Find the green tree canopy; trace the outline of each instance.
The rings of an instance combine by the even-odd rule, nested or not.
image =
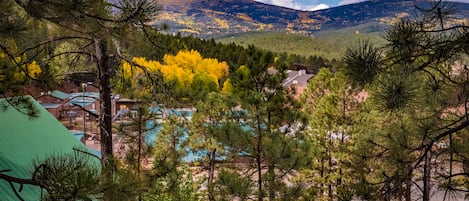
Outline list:
[[[366,43],[362,44],[356,48],[348,50],[345,56],[347,75],[357,84],[366,84],[370,96],[371,112],[381,116],[361,126],[372,128],[377,123],[384,124],[368,140],[377,150],[378,155],[373,156],[381,159],[379,163],[373,165],[393,164],[397,169],[388,168],[382,172],[377,172],[377,176],[383,180],[384,199],[396,198],[410,200],[411,183],[420,176],[422,182],[419,186],[424,200],[429,200],[432,189],[430,183],[436,180],[430,178],[436,175],[437,166],[442,165],[450,168],[446,171],[438,172],[439,177],[438,184],[449,190],[466,190],[468,186],[454,181],[457,180],[467,180],[467,171],[456,173],[454,168],[456,164],[464,165],[466,153],[461,149],[456,149],[458,146],[454,139],[465,139],[469,123],[468,119],[467,104],[468,100],[466,90],[468,79],[466,66],[468,49],[463,41],[467,41],[469,27],[465,24],[452,20],[452,10],[439,0],[424,8],[416,5],[422,13],[421,18],[409,19],[403,19],[391,25],[384,35],[388,43],[381,49]],[[437,159],[437,165],[430,162]],[[417,171],[423,172],[418,176]]]

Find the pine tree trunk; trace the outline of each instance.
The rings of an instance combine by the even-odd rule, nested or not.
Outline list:
[[[328,194],[329,200],[333,201],[331,200],[333,200],[333,188],[331,183],[330,182],[332,181],[328,181]],[[329,180],[332,174],[331,168],[329,167],[328,178]],[[329,165],[331,164],[330,162]]]
[[[320,176],[322,180],[323,178],[323,181],[324,181],[325,175],[325,159],[323,158],[320,159],[321,163]],[[324,196],[324,182],[322,182],[320,182],[320,193],[321,197]]]
[[[396,193],[397,201],[403,201],[402,198],[403,198],[403,194],[402,185],[403,185],[401,181],[397,182],[398,186],[396,188]]]
[[[100,90],[101,111],[100,116],[100,141],[101,145],[102,165],[105,170],[105,168],[113,157],[112,127],[111,106],[112,106],[111,97],[111,87],[110,82],[111,76],[109,62],[109,58],[107,54],[107,50],[106,43],[99,39],[95,39],[96,52],[99,84]]]
[[[137,178],[140,179],[141,165],[142,146],[143,129],[142,128],[143,120],[142,115],[143,117],[143,111],[142,113],[141,108],[139,108],[138,116],[138,120],[137,124],[138,128],[137,133],[138,131],[138,144],[137,163]],[[138,201],[142,201],[142,197],[140,193],[138,196]]]
[[[263,197],[264,197],[262,182],[263,182],[262,177],[262,143],[263,135],[262,128],[260,122],[260,118],[259,109],[257,105],[256,108],[256,114],[258,135],[257,144],[257,154],[256,158],[258,175],[258,201],[263,201]]]
[[[257,155],[256,160],[257,164],[258,178],[258,199],[259,201],[263,201],[263,197],[262,180],[262,163],[261,154],[259,150],[260,150],[262,146],[261,145],[261,136],[259,136],[258,139],[258,144],[257,148],[259,152]]]
[[[214,175],[215,171],[216,149],[214,149],[210,154],[210,163],[208,179],[207,183],[209,192],[208,196],[210,201],[215,201],[213,185]]]
[[[406,179],[406,185],[405,200],[407,201],[411,201],[412,185],[412,176],[413,170],[411,166],[409,164],[408,166],[407,174]]]
[[[430,199],[430,192],[431,188],[430,184],[431,176],[431,163],[430,165],[431,159],[431,153],[430,149],[426,154],[425,156],[424,163],[423,187],[423,201],[429,201]]]
[[[113,158],[112,124],[111,107],[112,107],[111,96],[111,88],[110,81],[111,77],[110,70],[111,70],[106,44],[105,42],[99,39],[94,39],[97,60],[98,76],[99,85],[100,93],[100,98],[101,104],[99,121],[100,131],[101,157],[102,173],[106,178],[110,180],[112,179],[111,162]],[[103,195],[103,201],[109,201],[113,200],[110,193],[105,191]],[[112,180],[107,182],[112,183]]]
[[[142,127],[143,121],[143,115],[141,111],[139,111],[138,116],[138,120],[137,124],[138,128],[137,130],[138,136],[138,144],[137,161],[137,177],[140,178],[141,167],[141,163],[142,147],[142,139],[143,131]]]
[[[332,167],[333,169],[332,160],[332,150],[331,152],[332,146],[332,134],[330,131],[328,137],[329,138],[329,142],[327,150],[328,156],[328,181],[328,194],[329,200],[333,200],[333,195],[332,180],[330,178],[332,174]]]
[[[268,166],[269,178],[269,201],[274,201],[275,199],[275,168],[272,164]]]

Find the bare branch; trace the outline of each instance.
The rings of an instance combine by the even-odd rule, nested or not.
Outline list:
[[[46,41],[40,42],[42,43],[37,44],[34,46],[27,48],[20,53],[19,55],[22,55],[34,49],[36,49],[44,45],[47,45],[53,42],[57,42],[67,40],[77,39],[81,40],[92,41],[92,39],[87,37],[81,36],[65,36],[63,37],[57,37],[50,39]]]
[[[63,52],[52,55],[50,55],[50,58],[53,58],[58,57],[64,55],[79,54],[86,55],[88,56],[96,59],[96,55],[93,54],[88,52],[82,51],[66,51],[68,52]]]

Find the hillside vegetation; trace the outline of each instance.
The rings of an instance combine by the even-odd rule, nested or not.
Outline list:
[[[414,0],[381,0],[365,1],[358,3],[345,5],[317,11],[301,11],[262,3],[252,0],[192,0],[188,1],[176,0],[163,0],[158,2],[161,7],[161,13],[155,19],[155,25],[168,25],[167,32],[171,34],[180,32],[183,36],[192,35],[196,37],[208,39],[222,35],[240,34],[248,32],[273,31],[295,33],[309,35],[317,35],[318,31],[344,29],[363,25],[364,24],[386,24],[401,18],[406,18],[414,16],[421,16],[420,11],[416,8]],[[463,20],[469,17],[469,4],[454,2],[449,2],[444,4],[447,7],[457,8],[458,14],[453,16],[455,19]],[[419,1],[422,7],[424,5],[424,0]]]
[[[286,52],[289,54],[295,54],[307,57],[310,56],[318,56],[332,60],[333,59],[340,60],[347,47],[352,46],[361,40],[368,40],[380,44],[384,44],[384,39],[382,39],[380,32],[376,32],[364,33],[352,31],[352,29],[348,29],[346,30],[340,30],[320,32],[313,36],[281,32],[249,32],[216,39],[218,42],[227,43],[233,43],[247,47],[249,45],[254,45],[257,47],[279,53]]]

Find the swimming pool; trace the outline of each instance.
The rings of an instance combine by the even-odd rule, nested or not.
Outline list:
[[[157,139],[158,135],[163,129],[162,120],[150,120],[146,122],[146,129],[148,129],[144,138],[144,140],[148,145],[152,146]],[[207,153],[204,151],[194,151],[187,148],[184,150],[187,154],[182,160],[185,162],[194,162],[203,158]],[[192,115],[193,115],[193,111],[183,110],[168,109],[163,112],[167,116],[175,115],[181,117],[188,118],[186,119],[191,119]],[[187,141],[189,137],[188,131],[184,131],[182,136],[179,139],[178,145],[176,145],[177,150],[185,141]],[[160,108],[151,108],[150,111],[164,111]]]

